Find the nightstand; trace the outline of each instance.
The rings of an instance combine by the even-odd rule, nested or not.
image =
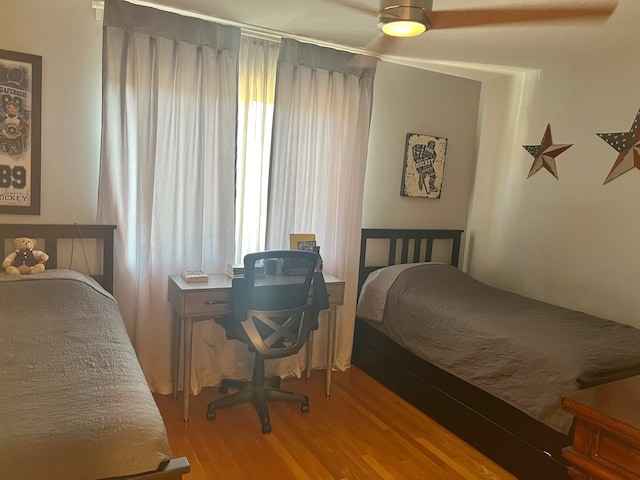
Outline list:
[[[573,480],[640,480],[640,376],[636,376],[582,390],[563,398],[562,405],[566,410],[575,415],[576,420],[573,444],[563,450],[563,456],[571,463],[569,474]]]

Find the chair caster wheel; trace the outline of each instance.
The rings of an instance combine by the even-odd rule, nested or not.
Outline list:
[[[310,411],[310,406],[307,402],[307,404],[302,404],[301,406],[301,410],[302,412],[307,413]]]
[[[208,410],[207,413],[207,419],[210,420],[214,420],[216,417],[216,411],[214,410]]]
[[[262,424],[262,433],[264,434],[271,433],[272,431],[272,427],[270,423],[264,423],[266,424]]]

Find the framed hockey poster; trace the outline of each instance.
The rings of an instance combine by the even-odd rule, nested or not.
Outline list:
[[[441,194],[447,145],[448,140],[446,138],[420,134],[408,133],[406,137],[405,153],[402,177],[401,196],[419,197],[436,199],[440,198]]]
[[[23,53],[0,50],[0,213],[40,215],[41,154],[41,113],[42,57]]]

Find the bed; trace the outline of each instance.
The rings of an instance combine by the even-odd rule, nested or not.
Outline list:
[[[50,257],[45,272],[35,275],[13,276],[0,272],[0,442],[0,478],[11,480],[30,480],[151,479],[179,480],[190,468],[186,458],[172,458],[164,424],[145,379],[128,336],[115,299],[111,295],[113,288],[113,238],[115,226],[101,225],[0,225],[0,234],[5,256],[13,238],[27,236],[38,240],[37,249],[45,251]],[[85,255],[88,243],[98,248],[100,255],[96,274],[89,275],[65,268],[57,268],[60,253],[74,238]]]
[[[457,269],[462,230],[420,230],[362,229],[359,294],[352,362],[521,479],[568,479],[567,465],[562,456],[561,450],[572,443],[573,418],[561,408],[561,397],[576,390],[640,373],[640,330],[624,325],[540,302],[483,284]],[[451,253],[446,261],[432,262],[433,247],[444,242]],[[379,250],[385,241],[385,261],[371,264],[368,253],[374,243]]]

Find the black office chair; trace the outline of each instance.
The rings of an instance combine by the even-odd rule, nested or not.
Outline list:
[[[218,320],[225,329],[227,339],[236,339],[246,344],[255,354],[252,381],[223,379],[219,389],[220,393],[226,393],[229,388],[240,389],[236,393],[215,400],[208,404],[207,419],[215,419],[217,410],[247,402],[253,403],[261,421],[263,433],[269,433],[272,429],[266,400],[300,402],[302,412],[309,412],[309,399],[305,395],[279,389],[279,378],[265,380],[264,359],[285,357],[298,353],[309,337],[310,332],[317,329],[319,311],[329,307],[328,296],[322,273],[314,271],[319,257],[315,252],[290,250],[253,253],[244,256],[244,277],[232,279],[232,315]]]

